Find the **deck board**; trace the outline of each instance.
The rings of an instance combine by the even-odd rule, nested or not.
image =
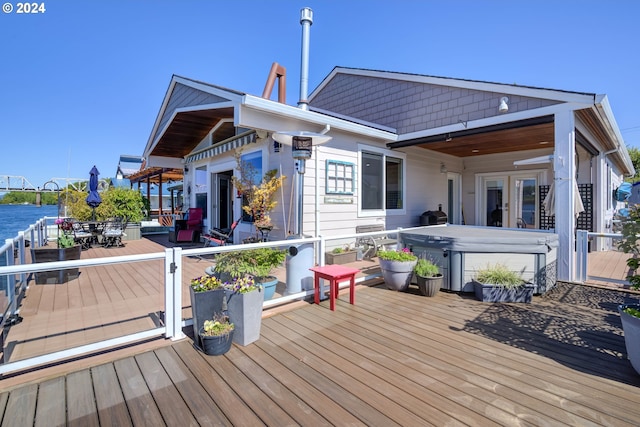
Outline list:
[[[162,365],[154,353],[149,352],[134,356],[156,404],[160,411],[164,420],[167,425],[184,426],[197,426],[198,424],[193,416],[191,412]]]
[[[65,426],[66,420],[65,377],[58,377],[44,382],[39,386],[38,395],[38,404],[36,410],[35,421],[34,426],[39,427]]]
[[[156,354],[162,365],[188,406],[192,414],[197,415],[197,422],[201,425],[229,425],[229,420],[218,407],[212,397],[208,395],[202,386],[179,358],[173,349],[169,348],[162,348],[157,351]]]
[[[72,426],[99,426],[98,414],[95,402],[95,398],[92,380],[90,370],[86,369],[84,370],[71,373],[66,378],[67,425]]]
[[[154,400],[134,358],[131,357],[114,362],[114,365],[131,418],[134,425],[165,425],[162,416]]]
[[[105,364],[91,368],[91,375],[92,373],[97,408],[99,420],[101,425],[117,426],[127,427],[132,425],[131,420],[115,369],[113,364]]]

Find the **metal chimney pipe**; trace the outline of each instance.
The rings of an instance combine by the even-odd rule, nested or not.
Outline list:
[[[307,98],[308,92],[309,57],[309,44],[310,28],[313,22],[313,13],[311,9],[306,7],[301,10],[301,15],[300,22],[302,26],[302,47],[301,54],[300,87],[300,96],[298,104],[298,107],[304,110],[308,110],[308,102]]]

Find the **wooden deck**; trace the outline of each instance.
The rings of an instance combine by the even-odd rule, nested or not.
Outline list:
[[[640,414],[640,377],[627,362],[617,304],[637,300],[639,295],[621,291],[625,274],[610,267],[627,257],[620,253],[591,253],[589,275],[602,279],[599,287],[562,284],[530,304],[485,304],[467,295],[444,292],[433,298],[420,297],[413,287],[409,293],[397,293],[378,286],[358,286],[355,306],[349,306],[344,292],[335,312],[328,311],[328,300],[318,306],[303,302],[265,313],[260,341],[245,347],[234,345],[226,356],[208,357],[194,349],[190,338],[177,342],[158,339],[0,378],[0,414],[3,425],[311,425],[637,425]],[[12,327],[5,341],[4,356],[13,360],[146,329],[158,323],[163,304],[161,260],[113,267],[82,268],[80,278],[64,285],[31,285],[21,307],[23,322]],[[96,257],[163,251],[166,239],[131,241],[121,248],[94,248],[82,255]],[[210,263],[205,259],[185,258],[184,278],[199,276]],[[186,284],[183,295],[184,317],[191,317]],[[370,274],[377,263],[367,260],[357,266]]]
[[[225,356],[206,356],[194,349],[190,339],[0,393],[1,425],[242,425],[386,425],[483,425],[516,425],[637,426],[640,415],[640,379],[624,356],[624,343],[615,306],[629,297],[625,293],[581,286],[561,285],[545,297],[535,297],[532,304],[485,304],[465,296],[443,292],[431,299],[413,293],[398,293],[379,287],[358,287],[355,306],[350,306],[343,295],[335,312],[328,311],[328,300],[318,306],[310,304],[264,319],[260,341],[245,347],[235,345]]]

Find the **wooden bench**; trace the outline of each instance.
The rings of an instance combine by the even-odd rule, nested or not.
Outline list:
[[[378,235],[358,237],[356,240],[356,246],[361,246],[365,247],[364,256],[366,258],[370,258],[375,256],[378,250],[384,249],[385,245],[392,245],[397,244],[397,239],[391,238],[386,234],[376,234]],[[364,225],[356,226],[356,233],[361,234],[379,232],[385,231],[383,224],[373,224],[371,225]]]

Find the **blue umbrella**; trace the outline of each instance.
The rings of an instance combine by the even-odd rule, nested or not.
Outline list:
[[[89,189],[89,193],[86,199],[87,204],[94,209],[100,205],[102,200],[97,190],[98,188],[98,180],[99,172],[94,164],[90,172]],[[94,220],[95,218],[95,210],[93,213]]]

